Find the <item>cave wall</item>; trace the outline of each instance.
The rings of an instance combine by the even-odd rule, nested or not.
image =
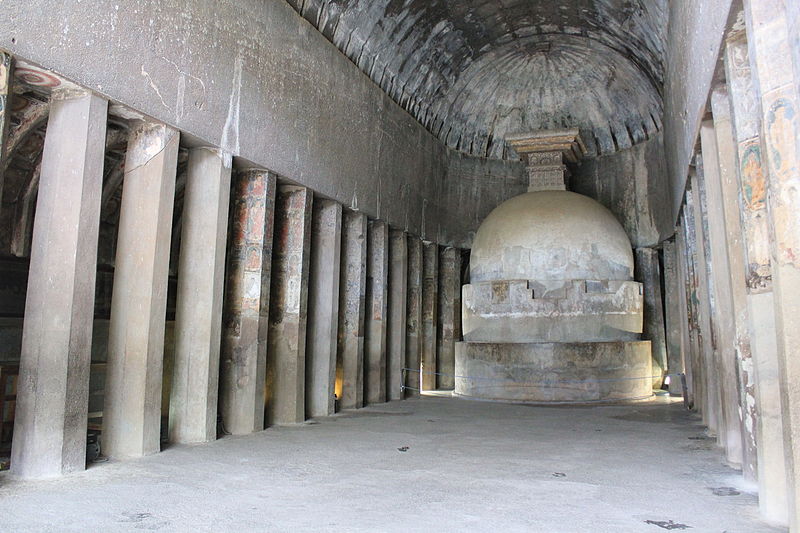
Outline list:
[[[223,148],[234,156],[237,165],[266,167],[285,179],[309,187],[319,194],[428,239],[436,239],[439,215],[450,208],[438,201],[448,165],[448,149],[390,98],[286,2],[254,0],[201,0],[180,3],[152,0],[69,2],[46,0],[8,0],[2,7],[15,16],[0,18],[0,47],[21,58],[57,73],[130,108],[182,130],[184,144],[206,144]]]
[[[594,198],[613,212],[623,225],[634,247],[653,247],[673,234],[673,227],[671,204],[664,198],[669,198],[670,188],[665,157],[663,135],[659,134],[649,140],[633,147],[607,156],[585,159],[570,178],[570,189]]]

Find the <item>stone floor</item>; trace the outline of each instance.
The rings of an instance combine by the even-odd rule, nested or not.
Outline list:
[[[574,532],[640,533],[687,529],[696,532],[752,533],[786,531],[767,526],[758,520],[756,496],[743,486],[739,474],[722,464],[722,454],[704,434],[696,416],[665,400],[627,406],[552,408],[478,402],[444,397],[386,404],[295,427],[272,428],[248,437],[227,437],[205,446],[172,446],[160,454],[131,462],[96,464],[83,473],[54,481],[22,483],[0,474],[0,532],[104,532],[158,530],[168,532],[332,531],[343,532],[423,531]]]

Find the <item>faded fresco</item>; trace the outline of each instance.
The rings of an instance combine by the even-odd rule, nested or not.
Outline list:
[[[791,264],[796,267],[800,266],[800,220],[794,208],[800,200],[799,196],[800,176],[797,157],[797,111],[791,96],[793,87],[784,87],[767,97],[768,109],[765,119],[765,132],[770,170],[774,180],[773,184],[771,209],[777,242],[778,260],[783,263]]]

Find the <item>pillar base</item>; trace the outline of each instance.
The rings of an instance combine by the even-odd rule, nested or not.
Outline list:
[[[559,343],[482,343],[462,342],[456,343],[455,395],[478,399],[529,403],[556,404],[585,403],[608,403],[646,399],[652,397],[652,377],[651,349],[649,341],[621,341],[615,342]]]

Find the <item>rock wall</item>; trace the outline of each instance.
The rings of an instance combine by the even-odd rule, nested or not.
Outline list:
[[[664,137],[671,195],[671,207],[672,221],[676,222],[684,194],[689,167],[705,110],[712,81],[717,68],[720,49],[724,33],[729,24],[732,0],[685,0],[669,2],[669,24],[667,38],[667,59],[664,89]]]
[[[569,189],[594,198],[614,213],[625,229],[634,248],[651,247],[672,235],[673,227],[671,204],[666,199],[670,197],[670,186],[664,154],[663,134],[658,134],[646,142],[608,156],[585,159],[570,178]]]

